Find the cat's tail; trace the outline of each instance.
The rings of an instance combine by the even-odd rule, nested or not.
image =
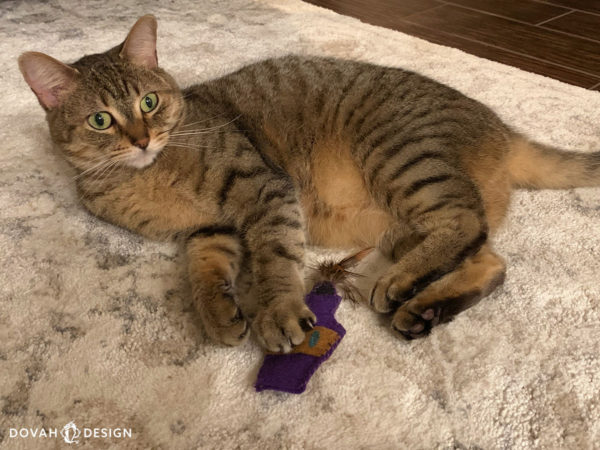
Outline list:
[[[508,168],[514,187],[549,189],[559,189],[579,187],[600,186],[600,152],[587,153],[566,151],[531,141],[519,136],[513,140],[508,158]]]

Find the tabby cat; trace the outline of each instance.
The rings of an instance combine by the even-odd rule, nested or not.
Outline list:
[[[303,302],[304,249],[307,241],[317,245],[340,247],[380,246],[395,263],[373,286],[369,302],[376,312],[390,313],[392,330],[407,340],[427,335],[435,324],[445,322],[491,292],[504,279],[505,263],[491,248],[487,237],[498,228],[506,212],[512,187],[563,188],[600,185],[600,153],[571,153],[531,142],[505,125],[490,109],[446,86],[410,71],[333,58],[290,56],[258,62],[219,79],[180,90],[173,78],[158,67],[156,52],[156,19],[150,15],[139,18],[123,43],[103,53],[90,55],[66,65],[44,54],[29,51],[18,58],[21,72],[47,114],[51,138],[77,172],[77,187],[85,207],[96,216],[153,239],[178,239],[185,247],[193,298],[207,334],[228,345],[242,344],[251,329],[267,350],[289,352],[315,323],[315,316]]]

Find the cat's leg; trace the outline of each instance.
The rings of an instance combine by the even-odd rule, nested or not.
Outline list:
[[[384,256],[395,262],[397,262],[407,253],[418,245],[423,240],[423,236],[419,235],[410,227],[405,223],[396,223],[387,230],[380,238],[377,246]]]
[[[377,149],[363,156],[365,175],[370,190],[378,202],[389,211],[399,224],[404,225],[413,233],[408,246],[398,253],[406,252],[377,282],[370,296],[370,303],[378,312],[391,312],[404,302],[414,297],[431,283],[457,268],[469,256],[475,254],[486,241],[488,230],[482,199],[476,186],[457,162],[452,149],[445,140],[434,135],[425,139],[415,139],[414,143],[405,138],[404,142],[410,142],[398,147],[390,146],[389,150]]]
[[[188,273],[191,284],[194,303],[203,323],[206,333],[212,338],[219,342],[229,345],[238,345],[244,342],[249,333],[249,325],[243,316],[237,304],[234,284],[239,271],[242,255],[242,246],[235,230],[231,227],[208,226],[197,230],[190,235],[186,242],[186,254],[188,262]]]
[[[377,311],[386,313],[396,309],[398,305],[412,298],[424,289],[431,283],[457,268],[464,259],[476,252],[487,240],[487,227],[481,214],[476,210],[468,208],[459,208],[458,210],[448,211],[431,216],[414,224],[416,237],[408,243],[413,247],[377,281],[370,296],[370,303]]]
[[[436,324],[449,321],[458,313],[473,306],[484,297],[488,295],[503,282],[505,274],[505,263],[499,256],[494,253],[488,245],[484,245],[476,254],[466,259],[457,269],[431,284],[415,297],[401,305],[396,311],[393,316],[391,325],[393,330],[406,339],[412,339],[426,336]]]
[[[244,313],[252,322],[252,329],[261,345],[271,351],[289,352],[293,345],[298,345],[304,340],[306,331],[314,326],[317,319],[304,302],[304,256],[305,236],[301,207],[296,198],[293,185],[287,179],[275,179],[266,183],[261,191],[256,206],[246,218],[241,226],[248,252],[248,262],[251,279],[253,303],[244,307]]]

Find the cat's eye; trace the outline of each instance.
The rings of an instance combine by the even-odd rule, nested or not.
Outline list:
[[[147,113],[155,109],[158,103],[158,98],[156,94],[154,93],[148,93],[147,95],[142,98],[140,106],[142,111]]]
[[[98,130],[104,130],[110,127],[112,123],[112,118],[110,114],[106,112],[96,112],[88,117],[88,121],[89,125]]]

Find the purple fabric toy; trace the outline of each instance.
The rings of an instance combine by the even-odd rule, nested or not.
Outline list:
[[[258,375],[255,387],[258,392],[268,389],[297,394],[304,392],[308,382],[318,367],[329,358],[347,331],[336,321],[334,314],[342,299],[337,293],[334,285],[327,280],[316,285],[306,298],[306,303],[316,316],[317,320],[314,328],[307,332],[305,341],[293,349],[292,353],[284,354],[267,354]]]

